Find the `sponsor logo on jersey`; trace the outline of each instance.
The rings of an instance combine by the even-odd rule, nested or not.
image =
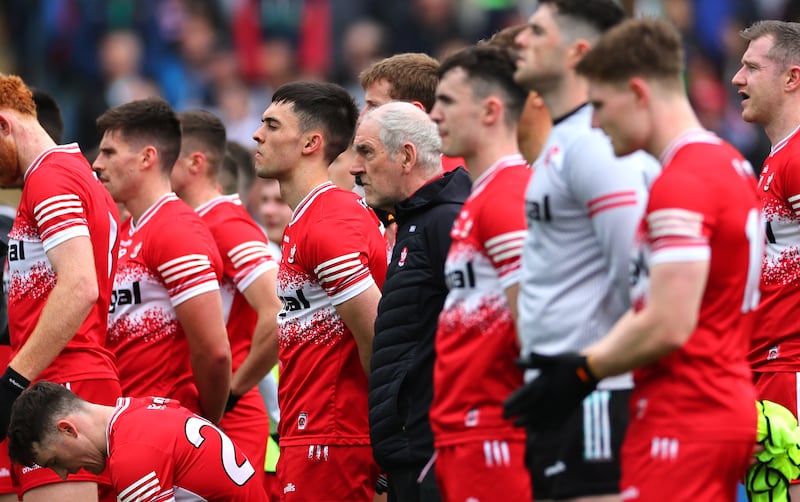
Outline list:
[[[310,303],[305,296],[302,289],[297,289],[295,293],[296,296],[278,296],[283,303],[283,308],[279,314],[280,317],[285,317],[288,312],[291,312],[310,308]]]
[[[529,221],[543,221],[548,222],[552,221],[552,216],[550,204],[550,196],[546,194],[541,202],[535,201],[526,201],[526,216]]]
[[[109,313],[115,313],[117,305],[133,305],[142,303],[140,285],[141,284],[137,281],[132,284],[130,289],[125,288],[115,289],[113,290],[109,307]]]
[[[296,488],[294,484],[292,483],[288,483],[283,489],[283,493],[285,494],[291,492],[295,492],[296,490]]]
[[[297,422],[297,426],[298,430],[305,430],[305,429],[307,425],[307,421],[308,417],[306,412],[301,412],[298,416]]]
[[[408,249],[409,248],[405,247],[401,250],[400,257],[398,263],[398,267],[402,267],[405,265],[408,254]]]
[[[448,289],[465,288],[476,288],[476,281],[474,268],[471,262],[467,262],[465,266],[464,270],[454,270],[446,274],[446,282]]]
[[[25,256],[24,241],[14,241],[9,243],[8,252],[7,256],[9,261],[25,260]]]
[[[11,474],[9,469],[4,467],[2,468],[0,468],[0,478],[5,478],[10,477]]]
[[[295,261],[296,248],[296,244],[291,247],[289,254],[287,258],[287,262],[290,264],[294,263]]]

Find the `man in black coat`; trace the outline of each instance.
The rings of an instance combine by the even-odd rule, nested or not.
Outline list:
[[[440,500],[432,469],[433,439],[428,417],[433,391],[434,340],[438,317],[448,292],[444,277],[444,264],[450,243],[450,232],[453,222],[470,191],[471,181],[463,168],[443,174],[440,155],[441,141],[436,126],[420,108],[407,102],[391,102],[369,111],[363,116],[353,141],[356,155],[351,171],[365,191],[367,202],[371,207],[391,212],[397,221],[397,235],[378,308],[370,376],[369,410],[370,432],[374,457],[387,474],[389,488],[389,501],[413,501],[428,502]]]

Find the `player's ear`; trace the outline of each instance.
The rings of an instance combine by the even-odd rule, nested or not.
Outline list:
[[[786,81],[785,86],[787,91],[793,92],[800,88],[800,66],[796,65],[791,65],[786,73]]]
[[[490,96],[484,100],[483,117],[484,124],[492,124],[498,121],[502,117],[503,107],[502,101],[495,96]]]
[[[413,143],[407,142],[401,146],[400,152],[402,156],[402,168],[404,172],[410,171],[416,163],[417,159],[417,152],[416,147]]]
[[[5,135],[9,135],[11,131],[11,124],[9,119],[5,113],[0,113],[0,134]]]
[[[628,82],[628,87],[635,96],[637,105],[646,105],[650,99],[650,89],[645,80],[638,77],[633,77]]]
[[[303,153],[308,154],[312,153],[321,148],[324,143],[321,133],[318,131],[310,131],[305,139],[303,147]]]
[[[66,419],[62,419],[57,422],[56,426],[59,433],[73,438],[77,437],[77,430],[71,420]]]

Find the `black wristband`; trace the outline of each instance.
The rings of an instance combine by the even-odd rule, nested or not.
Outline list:
[[[240,400],[241,396],[236,395],[231,392],[226,403],[225,410],[223,411],[227,412],[234,408],[238,402]]]
[[[30,381],[9,366],[6,369],[4,373],[0,379],[0,383],[4,385],[18,396],[30,385]]]

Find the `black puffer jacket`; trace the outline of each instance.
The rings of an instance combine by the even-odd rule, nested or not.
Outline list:
[[[425,464],[433,454],[433,437],[428,418],[433,392],[434,341],[438,317],[448,292],[444,277],[444,264],[450,244],[450,229],[472,185],[465,170],[460,168],[424,186],[411,197],[396,205],[397,236],[378,308],[369,385],[369,420],[373,454],[378,464],[385,469]]]

